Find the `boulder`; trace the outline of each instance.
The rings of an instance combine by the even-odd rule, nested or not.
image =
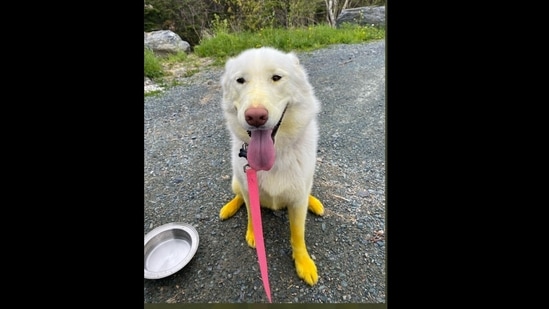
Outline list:
[[[336,27],[340,27],[344,23],[349,23],[363,25],[372,25],[378,27],[385,27],[386,24],[385,19],[385,6],[365,6],[367,7],[362,7],[346,9],[341,12],[336,20]]]
[[[156,54],[160,56],[164,56],[170,54],[176,54],[179,52],[183,52],[190,53],[190,45],[187,41],[182,40],[180,36],[172,31],[168,30],[157,30],[159,31],[144,32],[144,46],[152,51]]]

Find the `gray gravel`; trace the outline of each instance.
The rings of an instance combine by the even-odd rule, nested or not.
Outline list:
[[[318,268],[319,280],[313,288],[297,277],[291,256],[287,211],[262,210],[264,235],[272,299],[274,303],[386,303],[385,187],[385,40],[361,44],[340,45],[298,54],[322,103],[322,110],[319,116],[320,134],[317,169],[312,193],[322,201],[327,211],[322,218],[309,213],[306,225],[306,239],[309,251]],[[242,208],[229,220],[221,221],[218,216],[220,208],[234,196],[231,190],[230,144],[220,108],[221,89],[219,83],[223,68],[210,68],[184,80],[184,84],[144,100],[144,235],[157,226],[171,222],[191,223],[199,231],[200,243],[196,255],[182,270],[166,278],[154,280],[144,279],[144,303],[251,303],[268,302],[263,287],[255,250],[247,246],[244,236],[246,229],[246,209]]]

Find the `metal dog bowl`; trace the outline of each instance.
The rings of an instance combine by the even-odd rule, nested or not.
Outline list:
[[[197,250],[199,242],[199,235],[195,228],[191,225],[184,223],[177,222],[165,224],[155,228],[145,235],[144,240],[144,277],[147,279],[157,279],[166,277],[182,269],[192,258]]]

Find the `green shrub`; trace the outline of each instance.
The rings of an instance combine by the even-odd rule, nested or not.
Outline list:
[[[151,78],[151,79],[160,77],[164,75],[163,70],[163,68],[159,59],[155,56],[153,51],[149,49],[145,48],[144,51],[144,76]]]

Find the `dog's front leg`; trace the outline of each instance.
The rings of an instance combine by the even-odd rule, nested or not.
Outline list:
[[[240,194],[236,194],[234,198],[229,202],[222,207],[219,214],[220,219],[224,220],[229,218],[233,216],[240,208],[244,202],[243,198]]]
[[[291,206],[288,207],[288,211],[290,224],[290,240],[292,248],[292,256],[294,259],[297,275],[310,285],[316,284],[318,280],[317,268],[314,262],[309,255],[305,243],[305,227],[307,211],[307,201],[304,201],[305,205]]]
[[[250,247],[255,248],[255,237],[254,237],[252,221],[249,204],[249,199],[248,192],[243,190],[240,184],[234,176],[232,182],[232,187],[235,197],[229,202],[222,207],[218,216],[223,220],[227,219],[233,216],[240,208],[244,204],[246,205],[248,221],[247,225],[246,238],[247,243]]]
[[[233,216],[240,208],[244,203],[243,194],[240,185],[235,175],[232,179],[232,189],[235,195],[233,199],[222,207],[219,214],[220,219],[224,220],[229,218]]]
[[[251,211],[249,202],[249,198],[245,197],[245,203],[247,211],[247,223],[246,240],[249,246],[253,248],[255,248],[256,247],[255,242],[255,237],[253,228]],[[260,217],[261,215],[261,210],[259,213]]]

